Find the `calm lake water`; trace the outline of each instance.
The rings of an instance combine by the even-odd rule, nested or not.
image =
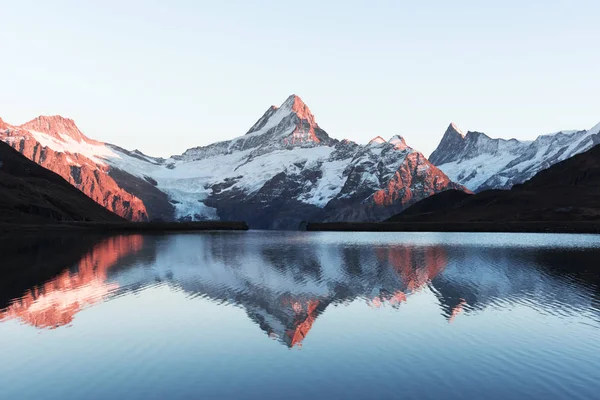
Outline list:
[[[196,398],[301,399],[316,398],[339,399],[587,399],[600,398],[600,236],[585,235],[388,233],[247,232],[103,237],[56,237],[35,241],[13,241],[0,244],[0,399],[184,399]]]

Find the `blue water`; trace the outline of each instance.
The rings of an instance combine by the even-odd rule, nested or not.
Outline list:
[[[5,245],[0,266],[0,399],[222,399],[302,399],[311,398],[340,399],[591,399],[600,397],[600,237],[591,235],[386,233],[245,232],[84,238],[39,239],[41,244]]]

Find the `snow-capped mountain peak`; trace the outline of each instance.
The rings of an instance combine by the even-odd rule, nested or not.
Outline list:
[[[301,120],[307,122],[311,125],[318,127],[313,114],[308,107],[298,95],[290,95],[281,106],[271,106],[255,124],[250,129],[246,134],[262,133],[279,124],[285,119],[293,115],[294,115]]]
[[[55,115],[53,116],[40,116],[18,127],[24,129],[31,131],[42,133],[50,136],[61,141],[69,140],[69,138],[76,142],[85,142],[95,144],[102,144],[87,137],[81,132],[72,119],[66,118],[59,115]]]
[[[381,136],[376,136],[376,137],[370,140],[368,144],[371,145],[378,145],[382,144],[387,143]]]
[[[303,146],[308,145],[318,144],[324,141],[328,143],[331,139],[317,124],[314,116],[308,107],[298,95],[290,95],[280,107],[271,106],[255,124],[250,129],[245,135],[243,148],[247,148],[245,140],[251,140],[252,146],[259,142],[248,137],[263,137],[274,145],[292,146],[299,145]],[[239,141],[234,138],[234,142]]]
[[[302,100],[299,96],[293,94],[287,98],[281,107],[282,110],[289,110],[297,115],[300,119],[305,120],[317,126],[314,116],[306,104]]]
[[[522,183],[534,176],[537,172],[550,166],[589,149],[600,142],[600,123],[589,130],[573,131],[562,131],[552,134],[538,136],[534,141],[521,141],[514,139],[491,138],[482,132],[469,132],[464,136],[452,123],[446,131],[439,145],[429,158],[431,162],[442,170],[454,181],[462,184],[471,190],[478,191],[489,189],[508,189],[516,184]]]
[[[409,148],[409,147],[406,143],[405,139],[401,136],[399,135],[395,135],[387,142],[393,145],[396,150],[405,150]]]

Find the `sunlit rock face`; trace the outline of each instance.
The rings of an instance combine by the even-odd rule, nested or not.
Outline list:
[[[0,124],[0,140],[4,141],[33,161],[46,168],[58,174],[95,201],[120,216],[135,221],[144,221],[148,219],[147,210],[142,200],[128,192],[118,185],[109,173],[111,167],[101,158],[110,153],[110,149],[103,143],[90,139],[83,135],[72,120],[57,116],[48,117],[42,116],[19,126],[14,126],[4,123]]]
[[[443,172],[431,164],[421,153],[413,152],[407,156],[394,175],[389,181],[386,187],[374,193],[373,198],[373,202],[378,206],[389,206],[400,205],[402,209],[407,205],[445,190],[452,189],[461,189],[461,186],[452,182]]]
[[[4,125],[0,129],[0,138],[36,162],[58,173],[93,199],[118,214],[131,220],[244,220],[253,228],[276,229],[297,229],[304,221],[377,221],[390,217],[415,202],[440,191],[463,187],[452,182],[420,153],[408,146],[404,138],[397,135],[387,141],[378,135],[365,146],[350,141],[333,139],[319,125],[307,105],[297,95],[291,95],[279,107],[271,106],[246,134],[233,139],[191,149],[167,159],[157,158],[92,140],[83,135],[71,120],[60,117],[40,117],[19,127]]]
[[[559,162],[586,151],[600,142],[600,123],[589,130],[562,131],[552,134],[542,135],[531,141],[522,141],[515,139],[494,139],[481,132],[468,132],[464,135],[456,125],[451,124],[446,131],[439,145],[429,158],[431,162],[442,170],[449,178],[473,191],[477,192],[489,189],[509,189],[514,185],[522,183],[531,178],[539,172]]]
[[[0,320],[15,319],[38,328],[55,328],[72,323],[75,316],[78,312],[103,300],[120,287],[117,282],[107,282],[108,271],[125,257],[141,250],[143,246],[143,237],[138,235],[126,236],[113,237],[102,241],[98,244],[88,253],[84,255],[74,268],[68,269],[49,281],[33,287],[16,300],[5,310],[0,311]]]

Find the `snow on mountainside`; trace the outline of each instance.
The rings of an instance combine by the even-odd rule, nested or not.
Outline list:
[[[149,219],[145,206],[141,200],[121,188],[109,175],[110,168],[104,159],[115,155],[105,144],[90,139],[81,133],[72,120],[57,116],[42,116],[19,126],[13,126],[0,120],[0,139],[40,165],[58,174],[93,200],[119,215],[125,218],[136,221],[143,221]]]
[[[529,179],[541,170],[589,149],[600,142],[600,123],[588,131],[563,131],[553,134],[539,136],[535,141],[521,141],[514,139],[493,139],[481,132],[468,132],[465,136],[454,124],[450,124],[439,145],[429,158],[432,163],[440,168],[452,180],[465,186],[469,189],[477,192],[487,189],[506,189]]]
[[[298,96],[292,95],[279,107],[271,106],[245,135],[229,140],[187,150],[183,154],[166,159],[149,157],[138,151],[132,151],[86,138],[71,121],[58,117],[42,117],[19,127],[8,126],[0,129],[0,138],[35,161],[59,173],[95,200],[121,215],[137,220],[150,219],[201,220],[211,219],[246,220],[252,228],[297,228],[302,221],[337,220],[381,220],[393,215],[414,202],[443,190],[460,188],[422,155],[408,146],[402,137],[396,135],[388,142],[378,136],[367,145],[333,139],[320,128],[311,112]]]
[[[183,155],[156,162],[149,162],[140,157],[131,157],[117,150],[118,156],[106,159],[112,166],[143,179],[150,177],[161,191],[167,194],[175,208],[175,219],[237,219],[247,221],[251,227],[266,228],[295,228],[304,220],[330,220],[345,219],[374,220],[381,219],[417,200],[447,188],[460,188],[447,179],[437,179],[443,174],[421,155],[406,145],[402,137],[396,136],[389,142],[379,138],[364,146],[348,141],[339,141],[331,138],[320,128],[311,112],[298,96],[292,95],[279,107],[270,107],[245,135],[234,139],[188,150]],[[403,168],[412,153],[420,155],[417,162],[422,168],[409,171]],[[387,191],[387,200],[378,202],[374,195],[381,190]],[[435,177],[435,183],[428,181],[428,173]],[[411,181],[412,174],[418,174],[419,178]],[[397,182],[392,187],[388,186],[391,180]]]

